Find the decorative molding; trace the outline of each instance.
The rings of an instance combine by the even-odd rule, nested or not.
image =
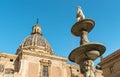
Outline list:
[[[48,58],[54,60],[60,60],[66,62],[68,60],[65,58],[54,55],[47,54],[43,53],[37,53],[33,51],[29,52],[30,51],[22,51],[22,55],[28,55],[37,57],[41,57],[45,58],[43,57]]]
[[[49,60],[42,59],[41,61],[40,59],[40,65],[45,65],[49,66],[53,63]]]
[[[111,62],[113,60],[114,62],[114,59],[118,58],[119,61],[120,59],[119,58],[120,54],[120,50],[118,50],[113,53],[102,59],[102,60],[100,64],[101,65],[103,65],[107,63],[107,62]]]

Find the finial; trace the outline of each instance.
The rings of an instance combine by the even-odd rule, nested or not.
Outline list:
[[[77,6],[77,14],[76,15],[77,21],[81,21],[81,20],[85,19],[85,17],[80,6]]]
[[[39,19],[37,17],[36,26],[38,23]]]
[[[38,19],[37,17],[36,25],[32,27],[32,34],[37,34],[35,33],[40,34],[43,34],[41,33],[42,31],[42,30],[40,26],[38,24]]]

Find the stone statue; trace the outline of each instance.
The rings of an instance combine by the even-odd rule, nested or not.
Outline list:
[[[94,72],[95,71],[94,68],[94,64],[92,60],[87,60],[83,62],[81,66],[82,66],[81,69],[81,73],[83,73],[85,77],[95,77]]]
[[[81,8],[78,6],[77,9],[77,14],[76,15],[77,21],[81,21],[81,20],[85,19],[85,17],[83,13]]]

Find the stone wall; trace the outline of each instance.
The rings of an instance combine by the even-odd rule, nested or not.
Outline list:
[[[120,50],[118,50],[113,53],[102,59],[101,63],[100,64],[102,68],[104,77],[120,77]]]

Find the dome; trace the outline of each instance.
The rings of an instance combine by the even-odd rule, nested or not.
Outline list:
[[[38,22],[36,25],[32,27],[32,31],[31,35],[24,39],[24,40],[21,44],[19,48],[20,49],[32,51],[40,52],[41,53],[52,54],[52,50],[49,44],[45,38],[43,37],[41,31],[42,33],[42,30],[40,26],[39,27]]]

